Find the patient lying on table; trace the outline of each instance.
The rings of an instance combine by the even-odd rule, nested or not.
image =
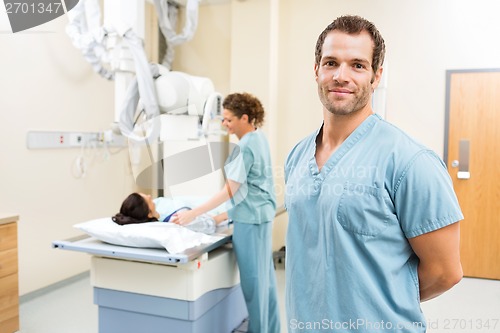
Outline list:
[[[142,193],[132,193],[123,201],[119,213],[113,216],[111,220],[120,225],[133,224],[158,221],[169,222],[172,217],[178,212],[191,209],[191,207],[185,205],[178,200],[161,197],[153,200],[150,195]],[[227,220],[227,213],[223,213],[213,216],[207,214],[203,214],[199,216],[189,224],[184,226],[194,231],[209,233],[213,233],[217,224],[223,221]]]

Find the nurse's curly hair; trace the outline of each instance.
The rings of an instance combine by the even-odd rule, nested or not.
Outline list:
[[[123,201],[120,210],[120,212],[112,217],[112,220],[116,223],[120,225],[132,224],[149,222],[158,221],[155,217],[148,217],[150,210],[148,205],[145,199],[138,193],[132,193]]]
[[[262,126],[264,122],[264,115],[265,113],[261,101],[254,96],[248,93],[234,93],[227,96],[226,97],[223,102],[223,108],[228,110],[232,112],[236,117],[241,118],[245,114],[247,114],[249,119],[249,123],[253,124],[257,128]]]

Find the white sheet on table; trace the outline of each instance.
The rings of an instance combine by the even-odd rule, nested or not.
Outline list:
[[[209,235],[192,231],[186,228],[173,223],[157,222],[123,225],[119,225],[112,221],[111,217],[107,217],[76,224],[75,223],[74,227],[104,242],[118,245],[145,248],[165,248],[169,253],[174,254],[181,253],[187,249],[205,244],[210,244],[219,240],[224,236],[216,235]]]

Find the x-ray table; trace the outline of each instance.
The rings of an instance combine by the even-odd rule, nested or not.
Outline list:
[[[239,283],[239,274],[234,253],[230,244],[232,229],[228,228],[220,233],[225,237],[214,243],[190,249],[181,254],[170,254],[164,249],[134,248],[108,244],[88,236],[53,242],[53,248],[91,253],[91,282],[94,292],[94,303],[99,307],[99,333],[219,333],[232,332],[248,315]]]

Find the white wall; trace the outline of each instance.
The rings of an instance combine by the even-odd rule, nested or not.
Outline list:
[[[78,179],[73,176],[72,169],[74,159],[80,154],[80,149],[58,149],[28,150],[26,143],[27,131],[34,130],[74,131],[97,131],[107,129],[113,120],[113,83],[100,78],[72,45],[64,30],[67,20],[65,16],[24,33],[0,33],[0,186],[0,212],[20,215],[18,227],[20,295],[22,295],[89,269],[89,256],[85,254],[51,249],[52,240],[61,240],[80,234],[72,225],[89,219],[111,215],[117,212],[122,199],[134,188],[128,165],[128,154],[126,150],[105,158],[101,149],[94,155],[87,152],[88,161],[95,156],[85,178]]]
[[[197,76],[208,77],[212,80],[217,91],[224,95],[228,94],[230,90],[230,68],[231,22],[230,1],[212,5],[201,5],[199,8],[199,15],[198,28],[192,40],[180,46],[175,48],[175,55],[172,67],[174,70],[181,71]],[[184,23],[183,17],[184,13],[181,8],[179,24],[182,26]]]
[[[386,114],[386,119],[398,126],[442,156],[444,140],[445,98],[445,71],[451,69],[500,68],[500,45],[497,41],[500,34],[500,3],[495,0],[425,0],[412,2],[395,0],[362,0],[352,1],[330,0],[231,0],[231,21],[230,60],[228,65],[222,56],[220,66],[225,72],[229,64],[231,81],[229,92],[245,90],[254,93],[263,100],[269,118],[277,119],[263,129],[273,140],[275,170],[281,170],[288,151],[302,138],[317,128],[322,123],[321,105],[318,100],[313,72],[315,43],[320,32],[336,17],[347,14],[354,14],[363,16],[375,23],[384,37],[387,48],[386,59],[389,63]],[[286,214],[276,221],[274,247],[283,246],[286,227]],[[278,188],[282,193],[283,178],[279,171],[275,173]],[[189,49],[197,53],[199,49],[194,40]],[[277,76],[277,87],[270,86],[273,76]],[[213,16],[214,23],[227,18]],[[276,38],[270,37],[278,25]],[[269,30],[268,35],[262,33],[265,28]]]
[[[280,55],[280,90],[281,112],[287,112],[282,116],[288,134],[284,133],[283,150],[295,141],[317,127],[320,114],[313,74],[314,46],[318,35],[333,18],[346,14],[357,14],[365,17],[376,24],[386,41],[387,53],[386,59],[390,65],[388,76],[387,109],[386,118],[441,154],[443,150],[445,93],[445,70],[450,69],[462,69],[500,67],[500,44],[495,42],[500,31],[500,23],[497,16],[500,4],[493,0],[482,0],[475,2],[464,0],[427,0],[415,2],[404,2],[396,0],[385,0],[374,2],[369,0],[359,1],[317,0],[309,1],[281,0],[281,17],[282,21]],[[297,99],[291,96],[304,96]]]
[[[286,155],[296,142],[321,124],[321,106],[317,97],[313,71],[315,43],[318,35],[333,18],[343,14],[359,14],[374,22],[385,37],[390,68],[388,81],[386,118],[442,155],[444,138],[445,74],[446,69],[500,68],[500,21],[497,17],[500,7],[496,0],[424,0],[413,2],[394,0],[362,0],[352,1],[330,0],[229,0],[218,4],[201,6],[199,28],[193,40],[177,48],[174,69],[212,78],[218,91],[224,94],[244,90],[254,93],[263,101],[269,116],[265,129],[272,146],[278,189],[283,186],[282,167]],[[23,294],[88,269],[88,255],[51,249],[52,240],[66,238],[78,234],[72,227],[74,223],[115,213],[121,201],[134,187],[126,152],[96,162],[85,179],[74,179],[70,170],[79,150],[26,150],[26,134],[29,129],[88,131],[107,129],[113,118],[113,86],[94,74],[64,33],[66,18],[62,17],[33,30],[46,33],[0,34],[0,153],[0,212],[20,214],[19,233],[20,289]],[[286,228],[286,214],[276,222],[274,248],[283,245]]]

